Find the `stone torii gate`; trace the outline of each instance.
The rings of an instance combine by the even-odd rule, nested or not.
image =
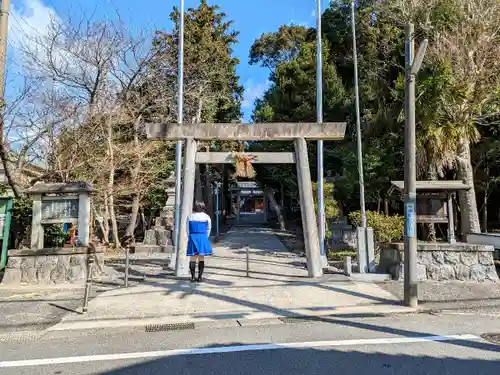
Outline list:
[[[196,163],[214,164],[219,163],[235,163],[231,152],[213,153],[197,152],[197,141],[210,141],[216,139],[226,141],[294,141],[295,152],[250,153],[254,158],[253,163],[264,163],[268,164],[293,163],[297,164],[297,172],[303,231],[309,277],[318,277],[322,275],[322,271],[317,224],[314,206],[312,185],[306,140],[343,140],[347,123],[341,123],[271,123],[249,124],[219,123],[189,123],[180,125],[156,123],[146,124],[147,138],[154,140],[185,140],[182,199],[180,227],[179,252],[177,259],[176,272],[177,276],[184,276],[187,272],[187,261],[186,257],[187,239],[186,227],[188,215],[192,212],[194,198],[195,176],[195,167]]]

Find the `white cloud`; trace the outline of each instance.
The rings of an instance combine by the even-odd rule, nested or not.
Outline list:
[[[256,83],[250,78],[245,84],[244,99],[242,105],[242,109],[252,109],[254,105],[255,100],[262,97],[270,85],[270,81],[268,79],[263,83]]]
[[[46,86],[70,89],[64,83],[51,80],[52,66],[56,67],[58,71],[71,75],[80,82],[91,80],[92,75],[96,74],[96,67],[88,61],[87,56],[92,53],[92,36],[90,29],[79,39],[74,37],[73,32],[77,31],[54,9],[45,4],[43,0],[18,0],[12,10],[12,20],[9,24],[9,34],[11,46],[13,47],[14,66],[21,70],[21,75],[43,79]]]
[[[46,5],[40,0],[18,0],[13,5],[11,11],[12,18],[9,23],[9,34],[10,40],[14,45],[22,43],[26,43],[27,40],[31,40],[39,38],[42,36],[47,36],[51,22],[54,20],[59,20],[60,18],[54,9]]]

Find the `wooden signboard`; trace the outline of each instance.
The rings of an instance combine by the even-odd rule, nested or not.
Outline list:
[[[431,196],[418,196],[417,199],[417,219],[416,217],[418,223],[448,223],[448,215],[447,202],[443,198]]]

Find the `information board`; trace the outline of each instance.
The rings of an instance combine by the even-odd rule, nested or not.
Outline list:
[[[53,223],[56,222],[65,223],[69,220],[73,220],[78,219],[79,203],[78,199],[61,198],[56,200],[42,200],[42,221],[49,221]]]

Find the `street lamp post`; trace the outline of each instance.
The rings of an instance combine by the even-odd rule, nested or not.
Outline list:
[[[361,225],[357,228],[358,246],[358,254],[359,272],[362,273],[373,271],[374,263],[374,255],[373,234],[372,229],[367,227],[367,220],[365,198],[364,171],[363,166],[362,140],[360,110],[359,85],[357,52],[356,31],[355,6],[355,1],[351,0],[351,17],[353,58],[354,72],[355,109],[356,117],[357,156],[358,162],[359,187],[360,195],[360,201]]]
[[[175,188],[175,223],[174,230],[175,250],[171,262],[175,267],[176,273],[180,266],[182,266],[179,262],[179,247],[180,233],[181,205],[182,183],[181,179],[182,157],[182,140],[178,140],[176,144],[176,158],[175,175],[176,179]],[[184,23],[184,0],[180,0],[179,38],[178,43],[178,85],[177,112],[178,126],[181,126],[183,122],[184,88]]]
[[[325,218],[324,195],[324,177],[323,148],[323,140],[317,140],[317,180],[318,212],[318,234],[322,268],[327,266],[327,262],[324,245],[325,243]],[[317,44],[316,53],[316,111],[317,123],[323,124],[323,70],[322,47],[321,8],[321,0],[316,0],[316,15],[317,33],[316,40]]]

